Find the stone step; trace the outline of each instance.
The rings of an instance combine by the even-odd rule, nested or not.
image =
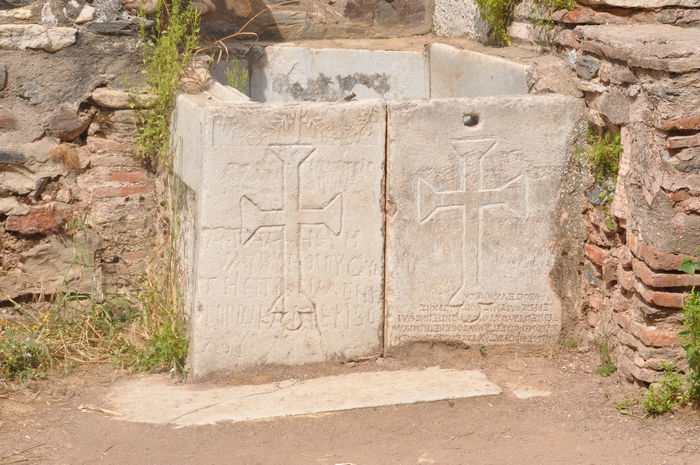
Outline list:
[[[471,370],[455,370],[433,367],[421,370],[410,370],[355,373],[304,380],[289,380],[267,384],[207,388],[200,385],[175,384],[165,376],[146,375],[129,379],[115,385],[107,396],[110,410],[122,415],[114,417],[125,421],[186,426],[212,424],[219,422],[238,422],[366,408],[495,395],[502,393],[501,388],[488,380],[482,372]]]

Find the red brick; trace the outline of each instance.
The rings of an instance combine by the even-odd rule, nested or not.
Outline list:
[[[582,8],[569,11],[565,10],[561,10],[557,11],[552,15],[552,19],[557,22],[562,22],[568,24],[617,24],[624,20],[611,14],[603,12],[598,12],[588,8]]]
[[[117,154],[112,152],[94,154],[89,155],[90,166],[94,167],[127,167],[131,168],[140,166],[137,160],[130,156]]]
[[[696,130],[700,129],[700,115],[693,115],[695,116],[690,116],[673,120],[665,121],[661,123],[661,129],[668,131],[677,130]]]
[[[601,248],[597,246],[590,243],[585,243],[584,248],[586,255],[592,262],[599,266],[602,266],[604,262],[609,256],[609,251]]]
[[[623,268],[628,269],[631,267],[632,254],[628,246],[621,246],[618,250],[618,257],[621,264]]]
[[[553,39],[554,42],[565,47],[570,48],[577,50],[580,48],[580,42],[573,30],[564,29],[560,33],[555,35]]]
[[[683,201],[688,199],[692,197],[690,193],[686,190],[681,191],[668,193],[667,195],[670,202],[675,203]]]
[[[635,282],[635,289],[641,298],[648,303],[658,306],[668,308],[681,308],[684,300],[684,294],[680,293],[675,293],[656,291],[647,288],[639,282]]]
[[[667,147],[670,149],[674,149],[688,147],[695,147],[700,146],[700,134],[696,134],[689,136],[683,136],[669,137],[667,141]]]
[[[0,109],[0,133],[16,129],[17,124],[15,119],[13,115],[6,111]]]
[[[121,152],[129,150],[129,147],[125,144],[121,142],[113,140],[94,137],[88,137],[86,141],[87,148],[91,151],[95,152],[100,151],[108,151]]]
[[[634,276],[633,272],[629,271],[625,271],[622,266],[618,266],[617,272],[617,276],[618,282],[622,288],[628,291],[632,291],[634,288]]]
[[[636,276],[647,286],[655,288],[664,288],[700,286],[700,274],[696,275],[682,274],[656,273],[651,270],[642,262],[633,258],[633,269]]]
[[[609,285],[611,283],[617,280],[617,276],[618,260],[612,257],[610,257],[603,262],[602,271],[602,278],[605,283]]]
[[[589,300],[589,303],[590,307],[600,311],[604,310],[605,306],[605,302],[603,300],[596,296],[591,296]]]
[[[643,241],[639,241],[634,234],[630,234],[629,241],[629,246],[635,256],[642,259],[647,265],[656,270],[673,271],[677,271],[681,266],[683,259],[683,255],[672,253],[666,253],[658,251],[646,245]]]
[[[27,215],[21,216],[9,215],[5,222],[5,228],[7,231],[16,232],[20,234],[27,235],[58,233],[64,232],[66,224],[73,216],[73,211],[69,208],[61,207],[54,205],[34,207]]]
[[[99,198],[106,198],[125,197],[138,194],[150,194],[153,190],[153,186],[124,186],[120,187],[103,187],[92,189],[93,196]]]
[[[145,250],[137,250],[139,251],[125,252],[122,255],[123,259],[124,258],[131,261],[137,261],[146,258],[147,254]]]
[[[588,324],[592,327],[597,327],[601,320],[600,315],[596,312],[588,312],[587,319]]]
[[[675,208],[679,211],[689,214],[700,212],[700,198],[694,197],[678,203]]]
[[[110,171],[107,175],[106,180],[109,182],[118,182],[139,183],[148,181],[148,177],[145,172],[137,171]]]
[[[680,337],[678,336],[676,331],[657,330],[656,328],[646,326],[638,323],[632,322],[630,326],[630,329],[633,335],[639,339],[644,345],[655,347],[669,347],[678,346],[680,343]]]
[[[630,323],[631,323],[628,315],[621,313],[616,313],[613,313],[612,317],[614,322],[623,329],[627,329],[630,327]]]
[[[613,293],[609,299],[608,306],[612,308],[615,312],[626,312],[629,308],[630,304],[630,300],[626,297],[622,295],[621,289],[615,289]]]

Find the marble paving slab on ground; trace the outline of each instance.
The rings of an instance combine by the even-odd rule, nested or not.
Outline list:
[[[213,424],[220,422],[237,422],[365,408],[494,395],[501,394],[501,388],[488,380],[484,374],[478,371],[460,371],[434,367],[421,370],[372,372],[363,372],[305,380],[290,380],[267,384],[208,388],[200,385],[174,384],[164,376],[144,376],[129,379],[115,385],[108,395],[109,408],[124,415],[116,418],[128,421],[161,424],[174,424],[183,426]]]

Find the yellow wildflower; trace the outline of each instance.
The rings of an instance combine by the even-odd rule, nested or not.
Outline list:
[[[13,357],[12,356],[8,356],[8,360],[11,361],[13,360]]]

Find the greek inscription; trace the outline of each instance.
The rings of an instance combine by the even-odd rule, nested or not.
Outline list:
[[[300,166],[316,151],[315,147],[296,146],[296,147],[271,146],[268,150],[282,161],[284,166],[284,207],[279,210],[264,210],[246,197],[241,198],[241,215],[244,231],[242,238],[244,246],[261,228],[280,227],[284,228],[284,246],[283,253],[284,259],[283,276],[284,290],[267,313],[265,323],[279,322],[286,330],[296,331],[304,327],[318,330],[315,312],[315,304],[301,289],[300,229],[304,226],[324,226],[338,237],[342,226],[342,198],[340,194],[332,198],[326,206],[317,208],[302,208],[299,189],[300,179]]]

